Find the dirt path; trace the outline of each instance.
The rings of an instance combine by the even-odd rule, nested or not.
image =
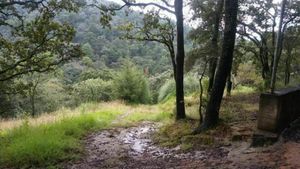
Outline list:
[[[74,163],[68,165],[64,168],[71,169],[97,169],[116,168],[132,169],[136,168],[147,169],[170,168],[178,169],[205,168],[252,169],[295,168],[300,167],[298,160],[299,160],[300,144],[298,143],[286,143],[283,145],[279,143],[273,146],[266,148],[249,148],[249,143],[245,142],[234,143],[226,147],[221,147],[207,148],[200,150],[194,150],[187,152],[180,151],[180,147],[170,149],[157,146],[151,140],[151,136],[158,128],[158,124],[149,122],[142,122],[138,127],[124,128],[116,128],[95,133],[89,136],[85,140],[85,146],[87,153],[84,158]],[[297,156],[291,156],[291,154],[295,155]]]

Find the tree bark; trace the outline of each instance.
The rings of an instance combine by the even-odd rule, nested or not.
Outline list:
[[[222,12],[224,4],[224,0],[218,0],[216,7],[214,25],[213,33],[212,38],[211,44],[212,56],[209,63],[209,80],[208,89],[208,93],[210,93],[214,82],[215,74],[218,60],[219,54],[219,47],[218,43],[219,35],[219,29],[221,20]]]
[[[33,84],[32,89],[29,90],[31,90],[29,94],[30,94],[31,110],[32,108],[31,113],[32,117],[34,117],[36,114],[35,103],[35,99],[37,87],[39,83],[39,77],[38,79],[34,85]]]
[[[235,41],[236,33],[237,22],[238,0],[225,0],[225,27],[223,40],[222,51],[215,78],[215,79],[211,93],[211,97],[209,99],[207,107],[205,114],[205,118],[203,124],[195,132],[200,132],[204,130],[208,129],[214,126],[218,123],[219,117],[219,111],[224,91],[226,83],[226,79],[231,71]]]
[[[233,84],[231,80],[231,74],[230,72],[227,78],[226,89],[226,96],[231,96],[232,84]]]
[[[291,60],[292,55],[291,52],[292,52],[291,49],[288,49],[287,52],[287,57],[285,61],[285,86],[287,86],[289,84],[290,80],[290,74]]]
[[[281,13],[280,18],[278,31],[276,43],[276,46],[274,54],[274,61],[273,59],[274,64],[272,68],[271,84],[270,89],[271,87],[271,93],[273,93],[275,89],[276,79],[276,77],[278,65],[279,60],[281,55],[283,42],[283,30],[282,32],[283,19],[285,12],[285,8],[287,1],[288,0],[282,0]]]
[[[177,25],[177,44],[176,63],[177,67],[176,68],[176,118],[177,120],[186,118],[185,112],[184,93],[184,57],[185,53],[184,48],[184,36],[183,17],[183,0],[176,0],[175,3],[175,11],[177,22],[176,27]]]
[[[177,70],[176,66],[177,68],[176,63],[176,58],[174,50],[173,41],[172,43],[167,45],[168,47],[169,52],[170,56],[173,69],[173,74],[175,82],[176,84],[176,68]]]

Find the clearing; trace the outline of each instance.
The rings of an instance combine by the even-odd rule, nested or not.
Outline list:
[[[222,121],[219,126],[212,130],[198,135],[189,135],[198,122],[194,120],[186,120],[174,123],[171,111],[173,103],[167,102],[162,105],[149,106],[137,105],[132,106],[117,102],[85,105],[64,115],[58,113],[52,116],[48,115],[33,119],[27,119],[26,123],[19,121],[8,121],[1,123],[1,128],[6,128],[0,138],[4,140],[1,144],[0,157],[4,157],[0,162],[1,168],[63,168],[67,169],[126,168],[130,169],[135,168],[151,169],[162,168],[218,168],[255,169],[300,168],[299,158],[300,154],[300,126],[297,122],[288,130],[284,134],[279,142],[271,146],[256,148],[250,147],[252,135],[255,129],[258,98],[258,94],[239,94],[224,99],[221,114]],[[191,115],[196,113],[190,110],[196,110],[198,105],[194,98],[187,98],[187,109]],[[66,141],[54,142],[44,141],[54,136],[59,139],[70,139],[73,146],[62,144],[57,144]],[[52,145],[61,147],[52,151],[47,148]],[[57,136],[54,130],[64,134]],[[17,142],[22,138],[22,143]],[[98,112],[96,113],[85,113],[87,112]],[[105,124],[102,119],[106,119]],[[27,128],[23,129],[25,124]]]

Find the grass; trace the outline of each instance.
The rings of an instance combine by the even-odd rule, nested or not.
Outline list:
[[[125,112],[130,110],[131,108],[130,106],[126,106],[123,102],[117,101],[113,102],[105,103],[86,103],[74,109],[66,108],[62,108],[55,112],[47,113],[37,117],[33,118],[29,118],[27,119],[30,126],[37,126],[43,124],[48,124],[53,123],[65,118],[72,117],[87,113],[103,111],[102,112],[108,111],[112,111]],[[23,124],[24,118],[23,116],[23,118],[13,119],[0,120],[0,132],[4,130],[15,128]]]
[[[248,94],[254,93],[256,92],[256,88],[251,87],[247,86],[238,85],[232,92],[233,95]]]
[[[121,112],[99,112],[86,114],[82,114],[77,116],[63,118],[59,121],[53,123],[43,124],[36,126],[30,126],[28,122],[24,122],[21,126],[11,129],[1,136],[0,151],[0,166],[5,167],[23,168],[38,167],[45,167],[57,164],[62,161],[77,159],[83,151],[80,142],[80,138],[86,133],[93,130],[107,128],[111,122]]]
[[[228,145],[234,138],[238,137],[242,137],[241,141],[247,139],[251,137],[252,133],[256,126],[256,120],[255,113],[258,112],[258,94],[251,92],[247,89],[240,92],[235,91],[233,95],[229,97],[228,96],[224,97],[220,111],[220,124],[214,128],[206,132],[196,135],[191,134],[193,130],[198,126],[198,121],[199,117],[198,113],[199,103],[198,98],[193,96],[186,97],[186,114],[192,120],[184,120],[176,123],[172,122],[165,123],[158,133],[155,134],[154,139],[157,143],[163,146],[172,147],[180,146],[182,150],[188,150],[191,148],[200,148],[213,146]]]
[[[127,105],[122,102],[111,102],[109,103],[92,103],[84,104],[75,109],[68,109],[64,108],[56,112],[49,114],[45,114],[35,118],[13,119],[1,122],[0,126],[2,130],[0,130],[0,168],[43,168],[54,167],[63,162],[77,159],[85,152],[80,140],[88,133],[97,130],[113,127],[114,125],[123,127],[129,126],[141,121],[166,121],[170,119],[173,114],[161,110],[160,106],[136,105]]]
[[[197,127],[198,123],[197,121],[193,120],[183,120],[175,123],[170,123],[166,124],[154,135],[153,139],[154,139],[156,143],[161,144],[159,145],[173,148],[172,147],[180,146],[181,150],[187,150],[191,149],[215,146],[223,145],[228,143],[228,139],[227,136],[230,135],[231,131],[229,126],[224,123],[220,123],[216,128],[209,130],[200,134],[196,135],[191,134],[193,130]]]
[[[232,137],[233,130],[232,126],[239,130],[241,124],[251,129],[255,122],[253,122],[254,114],[258,109],[258,98],[256,94],[250,94],[247,92],[234,94],[230,97],[225,97],[222,103],[220,114],[222,121],[216,128],[198,135],[191,135],[192,130],[198,125],[198,120],[185,120],[177,122],[172,121],[175,99],[172,98],[158,105],[127,105],[122,102],[98,103],[92,103],[84,104],[75,109],[69,109],[63,108],[56,112],[45,114],[35,118],[13,119],[0,122],[0,168],[43,168],[54,167],[63,162],[77,159],[85,152],[80,141],[87,133],[111,127],[125,127],[134,125],[142,121],[147,121],[164,122],[163,127],[154,136],[154,140],[163,146],[172,147],[180,146],[182,150],[187,150],[194,148],[205,146],[213,146],[227,143]],[[197,96],[191,96],[186,98],[186,106],[187,114],[198,116],[198,100]]]

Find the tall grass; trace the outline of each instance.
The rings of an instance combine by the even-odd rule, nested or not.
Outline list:
[[[116,111],[123,112],[127,111],[131,108],[127,106],[122,102],[118,101],[113,101],[115,102],[103,103],[86,103],[74,109],[66,108],[62,108],[57,111],[49,113],[46,113],[34,118],[27,118],[29,125],[35,126],[43,124],[53,123],[54,122],[59,121],[64,118],[72,117],[80,115],[84,113],[87,113],[103,111]],[[24,118],[18,118],[16,119],[10,119],[2,120],[2,122],[0,118],[0,132],[1,134],[1,130],[5,130],[14,128],[19,126],[23,124]]]
[[[73,116],[67,115],[64,117],[60,117],[58,121],[57,118],[54,122],[50,123],[35,125],[30,125],[30,120],[25,120],[20,126],[6,130],[0,136],[0,168],[11,168],[9,167],[18,168],[45,167],[55,165],[62,161],[69,160],[73,160],[79,157],[79,156],[83,151],[82,147],[80,143],[80,138],[86,133],[98,129],[102,129],[108,127],[112,121],[122,112],[114,110],[112,111],[103,111],[91,113],[81,113]]]
[[[81,140],[83,136],[90,132],[115,126],[129,126],[141,121],[163,121],[171,119],[172,113],[158,106],[152,105],[127,105],[122,102],[116,101],[117,102],[101,103],[90,103],[84,104],[75,109],[68,109],[64,108],[56,112],[49,114],[45,114],[35,118],[30,118],[2,121],[0,125],[0,168],[47,168],[52,166],[56,166],[62,162],[76,159],[80,157],[84,151],[80,140]]]

